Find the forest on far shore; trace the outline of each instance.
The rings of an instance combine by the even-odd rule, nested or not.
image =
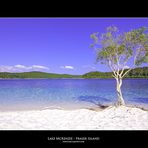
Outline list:
[[[0,78],[113,78],[112,76],[112,72],[103,72],[95,71],[86,73],[82,75],[77,75],[63,74],[49,73],[43,72],[33,71],[31,72],[26,72],[16,73],[4,72],[0,72]],[[126,74],[125,78],[148,78],[148,67],[140,67],[142,68],[137,68],[133,69],[129,72]],[[128,70],[127,68],[125,71]]]

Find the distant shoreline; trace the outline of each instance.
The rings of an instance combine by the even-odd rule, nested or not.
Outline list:
[[[19,79],[31,79],[35,78],[42,79],[111,79],[113,78],[112,75],[114,73],[110,72],[104,72],[96,71],[92,71],[82,74],[68,74],[54,73],[50,73],[38,71],[30,71],[28,72],[0,72],[0,79],[10,78],[10,79],[14,78]],[[129,79],[138,78],[148,78],[148,67],[140,67],[142,68],[137,68],[133,69],[126,74],[124,78],[131,78]],[[126,68],[125,71],[127,70]]]
[[[93,79],[91,80],[95,79],[93,80],[102,79],[115,79],[113,78],[0,78],[0,80],[15,80],[28,79],[28,80],[31,79],[84,79],[86,80],[91,79],[89,80]],[[135,78],[132,77],[130,78],[122,78],[125,79],[148,79],[148,77],[133,77]]]

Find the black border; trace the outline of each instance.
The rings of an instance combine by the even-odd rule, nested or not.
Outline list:
[[[39,146],[44,147],[45,145],[47,146],[55,144],[66,145],[70,146],[71,144],[75,145],[75,146],[79,144],[82,145],[89,145],[89,143],[92,147],[95,143],[98,146],[102,146],[102,147],[106,146],[115,147],[126,146],[128,147],[130,143],[132,146],[136,145],[142,147],[142,145],[148,144],[147,143],[148,131],[140,130],[134,130],[126,131],[128,130],[123,131],[117,130],[118,131],[113,130],[109,131],[110,130],[92,131],[80,131],[82,130],[77,131],[77,130],[73,131],[69,130],[65,131],[63,130],[59,131],[49,130],[13,130],[14,131],[8,130],[0,130],[0,145],[7,146],[7,145],[12,146],[20,146],[18,147],[26,146],[30,147],[30,145],[35,146]],[[74,12],[67,11],[63,12],[64,11],[58,11],[44,12],[46,11],[38,12],[33,12],[35,11],[30,12],[26,11],[22,12],[2,12],[0,13],[0,17],[10,17],[14,18],[19,17],[63,17],[61,18],[69,17],[67,18],[75,17],[79,18],[83,17],[87,18],[88,17],[94,18],[97,17],[112,17],[110,18],[119,17],[119,18],[126,17],[147,17],[148,19],[148,12],[142,11],[139,9],[135,8],[134,12],[131,8],[129,12],[127,8],[121,8],[120,12],[119,10],[114,11],[114,6],[111,10],[107,8],[107,10],[94,11],[90,9],[89,10],[84,12],[85,11],[78,12],[76,7]],[[49,141],[48,138],[53,136],[59,137],[63,136],[64,137],[70,136],[75,137],[87,137],[89,136],[94,137],[92,136],[100,137],[100,141],[86,141],[83,143],[63,143],[60,141]],[[142,8],[146,11],[147,9]]]
[[[65,9],[64,6],[62,11],[58,8],[55,10],[49,9],[52,11],[44,11],[48,9],[44,9],[39,11],[33,11],[33,10],[29,12],[30,11],[25,11],[13,12],[15,11],[9,12],[0,12],[0,17],[71,17],[69,18],[74,17],[92,17],[90,18],[97,17],[109,17],[113,18],[118,17],[120,18],[125,17],[148,17],[148,12],[146,8],[143,8],[146,6],[140,7],[140,5],[139,4],[139,8],[132,6],[127,5],[127,7],[121,7],[120,5],[120,9],[118,6],[112,6],[104,8],[103,6],[99,5],[98,9],[94,7],[91,7],[91,4],[88,9],[86,6],[85,10],[79,10],[78,7],[73,9],[74,8],[68,8],[68,11],[67,9],[68,5]]]
[[[111,131],[107,130],[95,131],[89,131],[73,130],[75,131],[68,130],[66,131],[62,130],[58,131],[50,130],[51,131],[45,130],[39,130],[41,131],[33,130],[28,131],[22,130],[24,131],[17,130],[13,131],[0,131],[0,145],[3,144],[4,146],[11,145],[16,146],[16,145],[21,147],[22,146],[28,146],[32,145],[37,146],[41,145],[41,146],[57,144],[64,145],[79,145],[77,144],[84,145],[92,145],[105,146],[109,145],[111,147],[115,146],[115,147],[120,145],[121,147],[124,146],[128,146],[129,144],[139,146],[137,145],[141,146],[145,144],[147,144],[148,131],[141,130],[137,131],[130,131],[124,130],[126,131],[122,131],[116,130],[118,131],[113,130]],[[99,140],[84,140],[84,142],[82,144],[81,142],[75,143],[64,143],[63,140],[49,140],[50,137],[71,137],[74,139],[76,138],[74,137],[99,137]],[[71,140],[74,141],[76,141],[75,140]]]

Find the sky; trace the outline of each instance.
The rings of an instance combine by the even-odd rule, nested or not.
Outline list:
[[[92,42],[90,35],[95,32],[104,33],[107,27],[113,25],[117,26],[121,32],[128,31],[138,28],[142,26],[148,27],[148,18],[0,18],[0,72],[14,72],[37,71],[42,71],[50,73],[82,74],[92,71],[103,71],[101,72],[109,71],[109,68],[107,66],[97,63],[96,65],[96,58],[95,51],[89,47]]]

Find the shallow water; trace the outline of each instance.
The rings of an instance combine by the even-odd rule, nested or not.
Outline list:
[[[93,108],[98,107],[99,104],[107,105],[115,103],[117,99],[116,91],[115,89],[116,83],[114,79],[0,79],[0,111],[17,110],[35,109],[56,108],[72,109],[83,108]],[[143,108],[148,108],[148,79],[124,79],[122,87],[123,96],[127,104],[130,104],[145,107]]]

